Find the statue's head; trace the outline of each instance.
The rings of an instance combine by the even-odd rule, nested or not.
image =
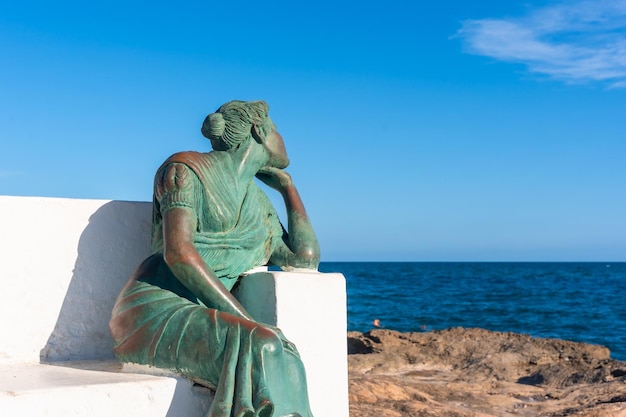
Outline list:
[[[270,160],[267,164],[280,168],[286,167],[289,163],[281,136],[277,132],[274,124],[268,114],[269,106],[263,101],[253,101],[247,102],[235,100],[222,105],[216,112],[208,115],[205,119],[201,129],[202,134],[210,140],[214,151],[228,151],[239,147],[253,140],[262,145],[268,150]]]

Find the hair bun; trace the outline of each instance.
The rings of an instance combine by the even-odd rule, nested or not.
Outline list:
[[[222,114],[218,112],[210,114],[206,117],[203,123],[201,130],[202,135],[209,139],[219,139],[223,135],[225,128],[225,121]]]

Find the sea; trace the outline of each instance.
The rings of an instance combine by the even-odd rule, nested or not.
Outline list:
[[[374,321],[378,319],[380,327],[405,332],[422,332],[456,327],[473,328],[477,327],[495,331],[523,333],[534,337],[553,338],[603,345],[609,348],[613,359],[626,361],[626,263],[494,262],[321,262],[320,272],[340,272],[345,276],[347,286],[348,330],[365,332],[375,328]]]

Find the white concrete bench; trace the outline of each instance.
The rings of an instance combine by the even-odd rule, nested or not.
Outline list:
[[[151,203],[0,196],[0,388],[0,416],[151,416],[186,417],[204,416],[210,404],[209,391],[180,377],[131,373],[114,359],[108,323],[115,298],[134,269],[149,253],[149,237],[151,226]],[[306,367],[312,411],[316,417],[348,417],[345,280],[341,274],[266,272],[252,274],[244,278],[237,295],[249,312],[258,320],[279,326],[298,347]]]

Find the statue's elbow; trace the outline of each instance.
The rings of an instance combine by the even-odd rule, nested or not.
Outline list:
[[[183,265],[189,265],[193,263],[193,255],[183,250],[166,250],[163,254],[163,259],[170,269],[174,270],[179,267]]]
[[[319,265],[320,261],[320,253],[319,248],[309,248],[302,250],[297,253],[298,263],[300,268],[317,269]]]

